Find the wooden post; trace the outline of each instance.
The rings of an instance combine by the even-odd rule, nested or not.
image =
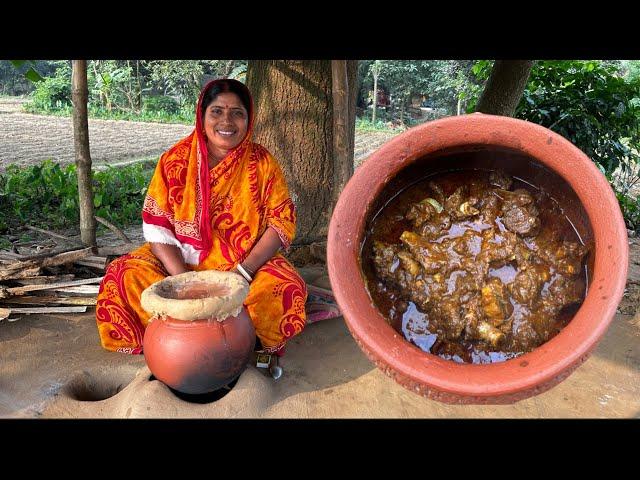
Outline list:
[[[350,154],[349,141],[349,132],[348,123],[350,118],[349,111],[349,89],[347,67],[347,61],[343,60],[332,60],[331,64],[332,70],[333,121],[334,176],[333,197],[333,203],[334,205],[347,182],[353,173],[353,158]]]
[[[80,215],[80,231],[82,243],[88,246],[96,246],[96,227],[93,202],[91,160],[90,154],[87,105],[88,101],[87,72],[87,60],[72,60],[72,86],[73,120],[75,155],[77,171]]]

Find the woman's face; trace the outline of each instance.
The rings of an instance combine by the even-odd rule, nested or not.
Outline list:
[[[224,157],[228,151],[236,147],[243,139],[247,131],[248,125],[248,113],[239,97],[235,93],[227,92],[219,94],[207,107],[204,114],[204,128],[210,153],[217,159]]]

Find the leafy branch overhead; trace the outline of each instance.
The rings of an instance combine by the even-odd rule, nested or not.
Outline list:
[[[19,71],[23,74],[25,78],[26,78],[32,82],[37,82],[44,81],[44,79],[36,69],[36,65],[34,61],[30,60],[11,60],[10,63]]]

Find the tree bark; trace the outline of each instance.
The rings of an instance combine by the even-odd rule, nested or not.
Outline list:
[[[350,127],[351,111],[355,106],[355,97],[352,92],[355,88],[354,82],[349,83],[348,61],[342,60],[335,60],[331,62],[332,69],[333,119],[334,176],[332,207],[336,203],[340,194],[354,171],[353,148],[353,135]],[[354,107],[351,106],[352,96]]]
[[[248,63],[247,84],[253,95],[256,109],[254,139],[270,151],[282,166],[297,213],[297,230],[295,244],[308,244],[326,239],[333,202],[335,198],[334,190],[339,188],[334,182],[335,169],[332,79],[331,61],[256,60]],[[355,126],[355,91],[349,94],[349,118],[346,124],[349,131],[349,144],[347,152],[353,162],[353,134]],[[358,62],[347,62],[347,85],[354,85]]]
[[[372,123],[375,127],[376,118],[377,98],[378,69],[377,71],[375,64],[374,67],[372,71],[373,75],[374,84],[373,86],[374,90],[373,90],[372,113]]]
[[[80,231],[82,243],[88,246],[96,246],[96,228],[93,202],[91,161],[89,143],[88,117],[87,108],[88,98],[87,75],[87,65],[86,60],[73,60],[72,82],[73,121],[75,156],[76,160],[80,211]]]
[[[526,86],[534,61],[526,60],[496,60],[486,85],[476,108],[476,111],[489,114],[508,116],[513,116]]]

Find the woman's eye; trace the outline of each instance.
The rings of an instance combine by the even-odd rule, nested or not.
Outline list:
[[[237,118],[244,118],[245,116],[244,112],[237,110],[238,111],[234,111],[234,116]]]

